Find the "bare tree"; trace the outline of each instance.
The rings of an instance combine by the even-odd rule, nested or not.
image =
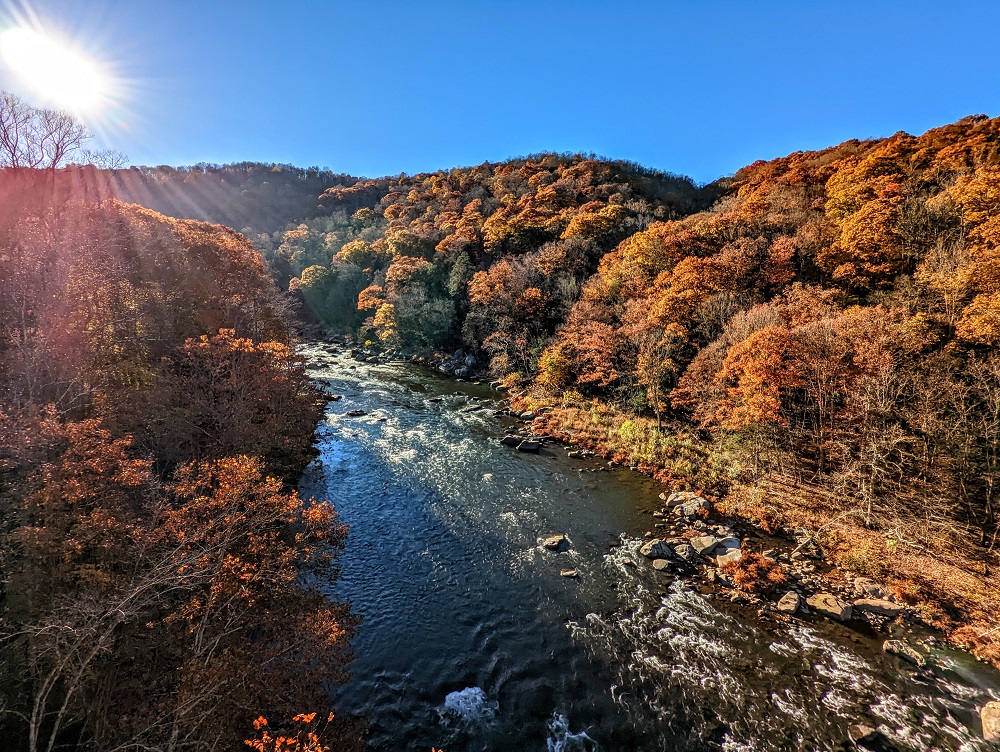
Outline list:
[[[55,169],[64,165],[82,150],[91,137],[85,126],[71,114],[64,111],[35,108],[9,92],[0,92],[0,167]]]

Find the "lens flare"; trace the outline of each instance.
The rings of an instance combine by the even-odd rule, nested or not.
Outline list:
[[[65,44],[40,32],[27,28],[20,27],[6,30],[0,33],[0,59],[19,76],[23,83],[51,105],[77,113],[83,113],[93,110],[101,104],[106,92],[105,79],[95,63]]]

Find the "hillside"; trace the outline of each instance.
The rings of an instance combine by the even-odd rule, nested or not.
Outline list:
[[[849,569],[895,582],[903,597],[926,605],[928,617],[987,655],[999,654],[980,625],[993,624],[998,604],[988,583],[998,531],[996,488],[1000,472],[1000,284],[998,278],[1000,122],[978,115],[915,137],[904,133],[753,164],[704,189],[676,176],[582,156],[547,155],[426,175],[361,181],[323,193],[323,214],[260,242],[280,285],[289,284],[321,322],[396,350],[415,352],[463,347],[515,390],[517,404],[550,410],[539,426],[670,481],[727,495],[729,508],[766,527],[825,528],[825,552]]]
[[[958,631],[958,639],[995,659],[1000,653],[986,631],[997,623],[997,598],[988,576],[997,563],[997,482],[1000,478],[1000,246],[1000,120],[977,116],[914,137],[901,132],[888,139],[849,142],[818,152],[802,152],[741,169],[712,209],[636,232],[603,257],[554,338],[522,377],[530,386],[522,400],[534,407],[551,406],[545,430],[582,439],[623,462],[643,466],[667,480],[729,493],[728,508],[773,529],[792,524],[814,529],[834,519],[823,540],[827,555],[848,569],[894,582],[905,599],[926,604],[928,618]]]
[[[74,192],[72,182],[45,171],[0,170],[0,592],[0,733],[10,749],[239,748],[262,712],[286,723],[303,710],[327,707],[329,682],[341,679],[356,621],[345,604],[334,602],[304,583],[303,575],[327,572],[347,533],[330,503],[302,499],[292,490],[312,452],[312,437],[323,404],[293,352],[283,303],[259,256],[245,237],[227,227],[165,217],[145,208]]]

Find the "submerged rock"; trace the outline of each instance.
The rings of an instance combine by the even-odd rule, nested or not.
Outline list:
[[[777,610],[784,613],[793,614],[800,609],[802,600],[801,596],[796,591],[789,591],[778,601],[776,606]]]
[[[517,452],[538,453],[541,447],[541,442],[530,439],[524,439],[516,446]]]
[[[909,645],[900,640],[890,639],[883,642],[883,651],[896,656],[921,668],[927,666],[925,657],[915,649]]]
[[[846,604],[834,595],[830,593],[817,593],[807,598],[807,604],[818,612],[824,615],[839,621],[845,621],[850,619],[852,615],[852,605]]]

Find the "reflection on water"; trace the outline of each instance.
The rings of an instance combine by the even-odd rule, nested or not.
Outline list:
[[[540,456],[519,454],[497,443],[503,431],[489,409],[460,413],[470,402],[492,407],[496,396],[485,387],[446,381],[415,367],[365,365],[312,345],[304,350],[325,387],[344,399],[331,403],[319,432],[321,455],[302,479],[302,491],[332,499],[352,529],[332,593],[350,600],[365,620],[357,639],[353,681],[338,693],[338,710],[370,718],[372,750],[539,750],[838,750],[851,723],[865,722],[882,730],[903,750],[987,750],[968,727],[978,706],[998,694],[993,677],[944,655],[938,661],[946,670],[928,679],[879,652],[873,642],[839,625],[797,623],[779,634],[733,616],[678,583],[671,585],[642,566],[635,537],[643,528],[641,510],[652,508],[661,487],[635,474],[580,472],[586,463],[567,459],[560,448],[545,448]],[[566,533],[573,544],[566,553],[544,550],[538,540],[549,533]],[[579,578],[560,577],[560,569],[577,569]],[[365,409],[365,416],[347,417],[351,409]]]

